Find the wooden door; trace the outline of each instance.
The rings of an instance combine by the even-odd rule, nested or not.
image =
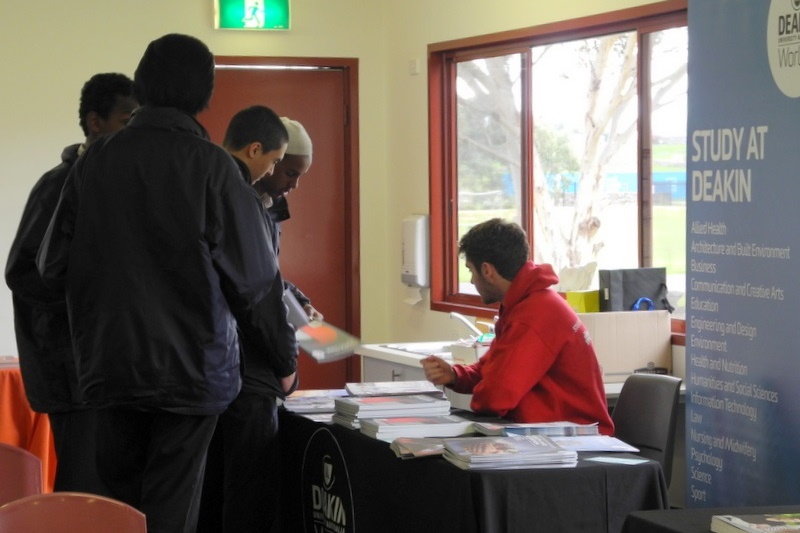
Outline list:
[[[301,178],[297,189],[287,196],[292,218],[282,224],[280,266],[284,278],[294,283],[312,299],[313,305],[323,313],[328,322],[359,336],[360,310],[359,273],[357,138],[356,114],[357,106],[357,77],[355,60],[218,57],[214,94],[209,109],[198,117],[216,143],[220,144],[231,117],[240,110],[255,104],[265,105],[281,116],[287,116],[303,124],[313,141],[313,161],[308,173]],[[339,362],[319,364],[304,352],[299,361],[300,386],[305,389],[320,388],[342,388],[347,381],[360,381],[360,368],[357,355]]]

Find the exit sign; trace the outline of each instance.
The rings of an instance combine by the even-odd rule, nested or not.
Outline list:
[[[215,0],[215,29],[264,30],[288,30],[290,26],[290,0]]]

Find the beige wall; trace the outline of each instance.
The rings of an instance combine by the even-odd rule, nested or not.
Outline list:
[[[138,0],[134,2],[87,0],[59,1],[4,0],[0,26],[0,147],[0,255],[3,265],[29,190],[41,174],[57,164],[62,147],[82,139],[77,117],[78,96],[83,82],[97,72],[116,71],[131,75],[148,42],[168,32],[189,33],[203,40],[218,55],[357,57],[360,63],[360,121],[362,334],[366,342],[454,339],[465,332],[444,314],[430,311],[427,290],[422,291],[423,301],[413,306],[403,303],[407,291],[400,281],[400,220],[411,213],[428,213],[427,154],[426,48],[430,43],[507,30],[650,3],[650,0],[578,0],[562,3],[540,0],[496,0],[488,4],[483,0],[292,0],[292,31],[286,32],[249,33],[213,30],[212,0]],[[10,293],[3,283],[0,289],[0,354],[16,354]],[[420,61],[420,75],[409,74],[409,61]]]

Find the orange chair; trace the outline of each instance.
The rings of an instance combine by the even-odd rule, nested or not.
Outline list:
[[[0,443],[0,483],[0,505],[28,496],[41,494],[43,489],[42,474],[43,476],[42,462],[38,457],[24,449],[4,443]]]
[[[29,496],[6,504],[0,507],[0,533],[38,533],[42,532],[55,533],[146,533],[147,529],[145,515],[131,506],[117,500],[97,495],[74,492],[56,492]]]

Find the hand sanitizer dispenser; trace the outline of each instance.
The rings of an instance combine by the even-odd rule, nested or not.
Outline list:
[[[428,215],[412,215],[402,220],[402,255],[401,278],[404,284],[411,287],[428,287],[429,267],[428,254],[429,250],[428,239],[429,234]]]

